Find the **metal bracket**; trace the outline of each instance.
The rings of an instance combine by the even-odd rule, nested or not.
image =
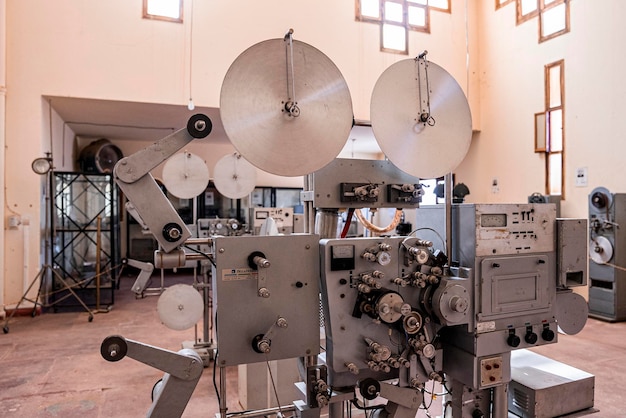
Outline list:
[[[104,359],[110,361],[118,361],[126,356],[163,371],[166,372],[161,382],[156,385],[153,394],[153,403],[146,417],[152,418],[165,418],[181,416],[203,372],[203,362],[199,355],[191,349],[181,349],[178,353],[124,338],[119,336],[110,336],[103,341],[101,347],[101,353]]]

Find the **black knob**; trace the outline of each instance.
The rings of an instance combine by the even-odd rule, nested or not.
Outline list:
[[[181,226],[175,223],[167,223],[163,228],[162,234],[166,241],[171,242],[175,242],[181,239],[183,234],[183,230]]]
[[[475,409],[472,413],[472,418],[484,418],[485,416],[483,412],[479,409]]]
[[[555,337],[555,335],[554,331],[548,328],[545,328],[542,332],[542,338],[546,341],[553,341]]]
[[[194,138],[198,138],[199,139],[204,138],[209,135],[212,129],[212,123],[209,117],[205,115],[201,114],[194,114],[188,121],[187,126],[187,130],[190,135]]]
[[[105,338],[101,345],[101,354],[104,359],[111,362],[115,362],[120,360],[126,356],[128,350],[128,346],[126,340],[122,337],[117,335],[113,335]]]
[[[507,344],[512,347],[517,347],[520,345],[521,341],[520,337],[513,333],[510,333],[507,339]]]
[[[537,342],[538,338],[537,334],[531,331],[526,333],[525,338],[526,343],[530,344],[534,344]]]

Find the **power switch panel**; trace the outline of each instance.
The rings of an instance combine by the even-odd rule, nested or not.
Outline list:
[[[481,387],[491,386],[503,383],[503,358],[500,356],[494,357],[484,358],[480,360],[480,373]]]

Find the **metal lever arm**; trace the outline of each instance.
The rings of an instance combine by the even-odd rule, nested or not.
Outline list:
[[[119,161],[114,168],[115,180],[119,187],[123,191],[165,252],[170,252],[186,240],[191,234],[169,200],[163,193],[150,173],[150,171],[181,149],[195,138],[204,138],[211,132],[212,124],[208,117],[198,113],[190,118],[186,127],[158,141],[152,145],[134,154]]]
[[[165,418],[181,416],[203,372],[203,361],[195,351],[188,349],[181,349],[178,353],[124,338],[119,336],[110,336],[105,339],[101,346],[101,353],[104,359],[110,361],[118,361],[127,356],[155,368],[165,372],[164,378],[153,395],[153,403],[146,417],[154,418]]]
[[[152,274],[154,270],[154,265],[150,263],[132,259],[127,259],[123,262],[129,266],[140,269],[140,272],[135,282],[132,287],[132,291],[139,296],[143,293]]]
[[[381,382],[380,385],[380,396],[389,400],[385,409],[391,418],[414,418],[416,415],[420,405],[422,404],[423,396],[419,391],[414,389],[401,387]]]

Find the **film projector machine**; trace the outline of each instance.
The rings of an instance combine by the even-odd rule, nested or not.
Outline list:
[[[379,78],[371,96],[371,123],[375,137],[388,160],[336,159],[349,137],[354,120],[350,92],[338,68],[319,50],[295,39],[291,30],[285,37],[261,42],[242,52],[227,71],[221,90],[220,111],[225,132],[239,154],[259,169],[281,176],[304,176],[305,234],[242,236],[212,235],[203,239],[193,238],[149,172],[194,140],[210,135],[212,121],[201,113],[190,118],[185,128],[122,160],[115,167],[115,179],[162,248],[155,255],[155,267],[174,268],[185,264],[184,245],[202,245],[204,259],[209,259],[217,345],[215,367],[219,370],[221,399],[217,416],[227,417],[225,367],[297,358],[302,382],[296,382],[301,398],[275,408],[232,415],[318,417],[323,413],[335,418],[356,407],[375,417],[411,418],[435,401],[434,392],[445,391],[443,415],[456,418],[507,417],[512,350],[558,342],[557,326],[569,333],[579,332],[587,318],[586,302],[570,288],[586,284],[585,254],[573,253],[564,240],[586,240],[586,220],[557,220],[553,204],[451,204],[451,199],[431,210],[419,208],[421,192],[420,179],[447,176],[460,164],[469,148],[472,133],[470,107],[460,85],[442,68],[421,55],[392,64]],[[127,356],[165,372],[164,378],[153,388],[153,402],[148,417],[180,417],[203,372],[203,361],[191,348],[174,352],[115,335],[104,339],[100,350],[104,359],[115,362]],[[371,232],[367,238],[344,238],[338,231],[339,210],[356,214]],[[403,237],[392,234],[405,208],[417,209],[417,230]],[[397,210],[389,227],[373,226],[361,213],[362,208]],[[229,190],[241,187],[243,197],[253,189],[245,176],[223,179]],[[194,288],[188,298],[198,298]]]

